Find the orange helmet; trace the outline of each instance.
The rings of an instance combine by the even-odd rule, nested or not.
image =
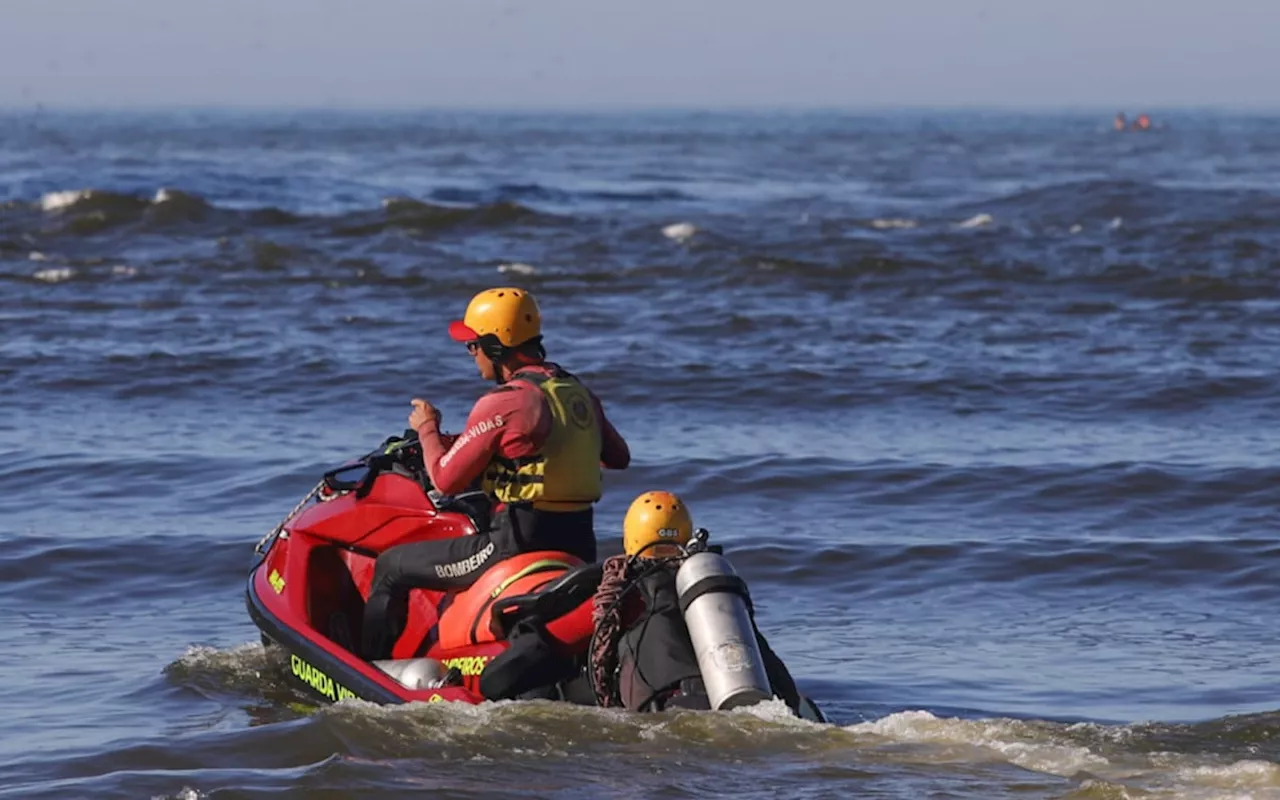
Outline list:
[[[492,336],[504,347],[513,348],[541,335],[540,311],[532,295],[520,288],[502,287],[482,291],[470,301],[463,319],[452,322],[449,327],[449,335],[457,342],[472,342],[487,336]]]
[[[674,494],[663,491],[653,491],[642,494],[633,501],[624,519],[624,550],[628,556],[639,555],[652,558],[679,555],[679,548],[671,545],[687,545],[693,533],[692,519],[686,505]]]

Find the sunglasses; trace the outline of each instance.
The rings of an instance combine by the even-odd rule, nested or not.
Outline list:
[[[469,354],[475,355],[480,349],[480,346],[478,342],[473,341],[466,343],[466,348]]]

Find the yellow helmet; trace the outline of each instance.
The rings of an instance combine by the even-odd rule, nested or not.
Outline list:
[[[492,334],[504,347],[516,347],[541,334],[540,311],[532,295],[521,289],[509,287],[487,289],[478,294],[470,301],[463,319],[452,322],[449,328],[449,334],[455,341],[470,342]]]
[[[661,491],[643,493],[633,501],[624,519],[624,550],[628,556],[640,555],[653,558],[677,555],[679,550],[669,545],[686,545],[692,536],[693,528],[691,517],[687,507],[675,494]]]

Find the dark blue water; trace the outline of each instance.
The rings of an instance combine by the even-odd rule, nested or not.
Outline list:
[[[1280,642],[1276,635],[1280,453],[1280,118],[1182,115],[1157,134],[1112,134],[1107,118],[959,114],[566,116],[169,114],[0,116],[0,482],[1,796],[243,797],[269,794],[604,797],[1280,797]],[[455,431],[483,386],[444,328],[476,290],[505,283],[528,287],[541,301],[550,354],[593,386],[634,451],[633,468],[610,476],[598,519],[605,552],[620,550],[620,517],[633,496],[652,488],[680,492],[751,584],[762,630],[833,724],[803,724],[770,707],[728,715],[637,716],[540,704],[385,709],[358,703],[316,710],[289,686],[287,664],[260,646],[241,599],[252,547],[330,467],[402,429],[414,395],[436,402]]]

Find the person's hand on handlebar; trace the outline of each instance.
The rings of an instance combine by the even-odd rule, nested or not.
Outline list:
[[[412,401],[413,410],[408,418],[408,423],[411,428],[416,431],[421,426],[430,420],[434,421],[438,425],[441,416],[439,411],[427,401],[415,397]]]

